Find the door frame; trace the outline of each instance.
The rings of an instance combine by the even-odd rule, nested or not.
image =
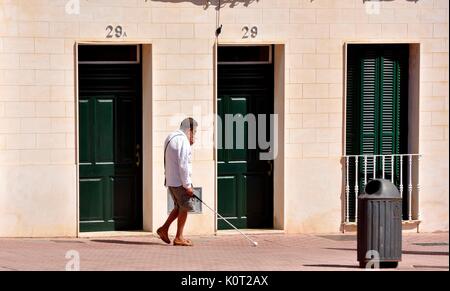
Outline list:
[[[153,134],[153,106],[152,102],[153,90],[152,86],[153,66],[153,62],[152,43],[144,41],[122,41],[118,42],[112,41],[84,40],[74,41],[74,70],[75,98],[74,102],[75,142],[76,183],[76,237],[80,237],[80,205],[79,201],[80,195],[79,182],[80,178],[79,169],[79,110],[78,106],[79,100],[79,79],[78,60],[79,56],[78,49],[80,45],[141,45],[141,56],[140,61],[142,65],[141,83],[142,85],[141,91],[142,99],[142,123],[141,127],[142,133],[142,183],[141,187],[143,196],[142,199],[142,220],[143,230],[148,231],[152,230],[153,213],[152,209],[153,201],[152,193],[153,183],[153,168],[152,160],[153,152],[152,148]]]
[[[220,41],[216,40],[214,47],[214,90],[213,111],[215,116],[217,116],[218,80],[218,46],[245,46],[268,45],[274,45],[273,61],[274,65],[274,114],[278,114],[278,141],[277,145],[278,149],[278,154],[274,161],[274,174],[273,181],[274,185],[273,204],[273,229],[286,231],[286,208],[285,189],[286,182],[285,171],[285,153],[284,149],[285,145],[285,95],[286,81],[285,77],[286,73],[285,58],[285,53],[286,43],[282,41],[255,41],[249,42],[228,40]],[[215,117],[214,122],[214,208],[217,212],[218,208],[218,151],[217,147],[218,143],[218,132],[217,123]],[[214,223],[214,231],[217,235],[218,229],[218,225],[217,216],[215,216]]]

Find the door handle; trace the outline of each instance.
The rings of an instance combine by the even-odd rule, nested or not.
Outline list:
[[[140,144],[136,145],[136,166],[139,167],[141,162],[140,155],[140,145],[138,145]]]

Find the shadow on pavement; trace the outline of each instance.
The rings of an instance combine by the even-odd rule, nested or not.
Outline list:
[[[110,240],[112,239],[104,240],[96,239],[94,240],[90,240],[91,242],[104,243],[116,244],[133,245],[166,245],[162,243],[146,242],[132,241],[116,240]]]
[[[318,267],[323,268],[321,267],[338,268],[347,268],[356,269],[360,269],[359,266],[355,265],[347,265],[329,264],[307,264],[302,266],[309,267]]]
[[[356,235],[321,235],[317,237],[319,237],[335,241],[356,241],[357,239]]]
[[[402,254],[417,255],[423,255],[440,256],[449,256],[449,252],[441,252],[423,251],[402,251]]]
[[[449,252],[442,252],[424,251],[407,251],[403,250],[402,253],[402,254],[413,255],[421,255],[440,256],[449,256]],[[349,248],[327,248],[325,249],[332,250],[353,251],[357,252],[357,249]]]
[[[74,240],[51,240],[51,242],[58,243],[85,243],[84,241]]]
[[[449,266],[438,266],[422,265],[413,265],[414,268],[421,269],[441,269],[448,270],[449,268]]]

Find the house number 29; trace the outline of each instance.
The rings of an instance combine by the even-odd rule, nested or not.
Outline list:
[[[249,37],[254,38],[256,38],[258,33],[258,27],[254,26],[250,28],[249,26],[244,26],[242,29],[243,33],[244,31],[243,39],[248,39]]]
[[[106,28],[107,33],[106,38],[117,38],[126,37],[127,35],[126,33],[121,25],[116,26],[108,25]]]

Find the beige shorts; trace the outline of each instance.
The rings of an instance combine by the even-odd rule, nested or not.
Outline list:
[[[178,186],[180,187],[168,187],[174,202],[174,208],[176,209],[180,209],[188,211],[192,211],[193,209],[192,198],[188,196],[184,187],[182,186]]]

